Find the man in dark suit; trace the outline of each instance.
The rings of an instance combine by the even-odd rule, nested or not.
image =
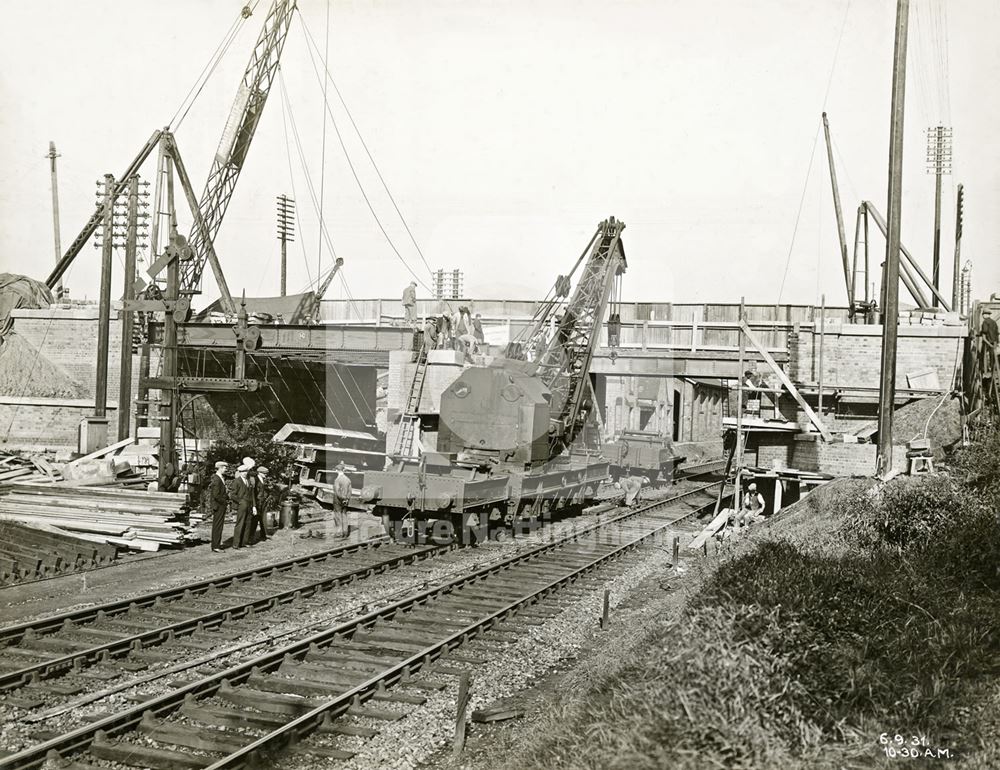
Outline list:
[[[248,545],[254,544],[254,536],[259,527],[260,533],[260,542],[267,541],[266,520],[266,513],[270,508],[270,492],[267,479],[268,469],[262,466],[257,466],[255,476],[252,471],[249,478],[254,494],[256,508],[255,513],[248,521],[248,530],[245,540]]]
[[[256,506],[252,487],[247,475],[253,466],[245,460],[237,469],[237,474],[229,497],[236,506],[236,519],[234,531],[233,545],[234,549],[239,549],[248,544],[248,536],[250,532],[250,518],[253,514]]]
[[[212,517],[211,534],[211,546],[213,552],[222,552],[221,546],[224,522],[228,510],[229,496],[224,477],[229,465],[224,461],[220,461],[215,464],[215,471],[210,480],[208,490],[209,505]]]

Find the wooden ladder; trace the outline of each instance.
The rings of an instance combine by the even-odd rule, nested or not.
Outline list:
[[[415,372],[409,393],[406,407],[401,418],[401,423],[394,454],[398,456],[413,457],[413,443],[419,424],[419,410],[426,373],[428,354],[427,348],[421,348],[417,355]]]

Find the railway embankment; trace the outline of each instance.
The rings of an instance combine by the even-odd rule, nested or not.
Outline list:
[[[616,611],[611,630],[593,636],[565,672],[548,677],[520,700],[526,716],[491,726],[476,725],[464,755],[440,757],[439,767],[545,768],[801,768],[894,766],[901,760],[924,766],[999,767],[1000,641],[996,620],[1000,615],[1000,469],[1000,431],[993,425],[931,475],[898,478],[878,486],[871,480],[842,480],[822,488],[717,556],[693,559],[685,580],[675,580],[669,568],[648,577]]]

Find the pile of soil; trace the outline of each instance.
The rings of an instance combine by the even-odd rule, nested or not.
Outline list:
[[[923,438],[925,429],[933,447],[938,448],[950,447],[961,439],[960,403],[958,399],[949,394],[944,396],[931,396],[905,405],[894,412],[893,423],[893,445],[905,445],[911,440]],[[872,422],[855,432],[859,433],[877,427],[877,422]],[[871,440],[876,441],[875,434]]]
[[[3,337],[3,342],[0,346],[0,393],[7,396],[49,398],[63,397],[68,398],[82,398],[87,395],[83,386],[61,367],[48,359],[23,338],[15,333],[10,333]]]

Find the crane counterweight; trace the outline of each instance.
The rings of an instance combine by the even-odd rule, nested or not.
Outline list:
[[[600,484],[609,478],[609,465],[584,428],[594,423],[590,367],[615,285],[626,267],[621,235],[625,225],[612,217],[601,223],[576,266],[584,265],[574,291],[569,291],[570,276],[559,276],[552,300],[542,303],[526,337],[508,346],[507,355],[495,358],[489,365],[468,367],[441,395],[437,448],[418,459],[404,456],[393,458],[387,470],[365,473],[363,498],[374,505],[390,534],[398,538],[415,522],[419,528],[430,526],[438,536],[454,535],[468,543],[521,523],[531,528],[544,516],[575,511],[592,501]]]

